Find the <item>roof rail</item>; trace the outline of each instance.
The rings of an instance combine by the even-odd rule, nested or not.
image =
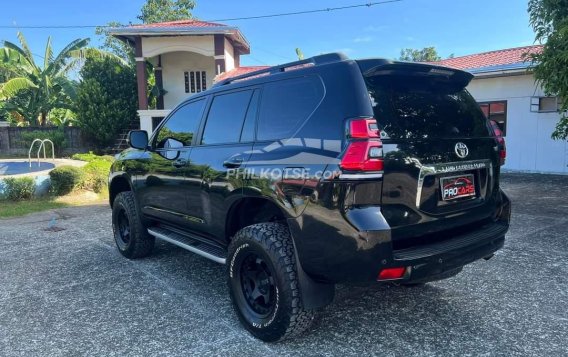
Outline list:
[[[226,85],[236,81],[242,80],[248,78],[266,74],[274,74],[284,72],[288,69],[294,67],[298,67],[304,65],[317,65],[343,61],[348,59],[348,57],[342,53],[336,52],[335,53],[331,53],[314,56],[307,59],[287,63],[248,73],[223,80],[215,84],[214,87]]]

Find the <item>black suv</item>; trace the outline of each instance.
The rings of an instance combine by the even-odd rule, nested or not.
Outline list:
[[[499,187],[500,168],[505,158],[505,146],[498,124],[488,121],[466,88],[473,75],[462,71],[425,64],[397,62],[383,59],[351,60],[335,52],[221,81],[212,88],[184,100],[156,129],[149,139],[145,131],[130,131],[129,141],[132,148],[121,153],[111,169],[109,190],[114,234],[119,251],[129,259],[149,255],[157,237],[226,266],[230,296],[239,319],[253,335],[265,341],[276,341],[298,334],[309,327],[316,309],[332,302],[335,283],[363,283],[386,282],[411,285],[447,278],[460,272],[463,266],[481,258],[488,259],[503,246],[510,219],[510,202]]]

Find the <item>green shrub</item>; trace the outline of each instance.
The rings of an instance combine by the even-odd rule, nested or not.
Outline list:
[[[137,118],[137,91],[135,67],[124,65],[115,59],[108,57],[98,59],[89,58],[85,60],[80,72],[81,81],[77,89],[77,94],[75,102],[77,118],[76,123],[92,140],[98,144],[100,149],[112,146],[119,134],[128,127],[131,122]]]
[[[108,161],[101,159],[91,161],[83,167],[83,175],[80,186],[83,189],[93,191],[99,193],[103,191],[108,185],[108,177],[112,163]]]
[[[9,200],[15,201],[28,199],[32,199],[36,187],[34,178],[28,177],[22,177],[20,178],[8,178],[4,179],[4,197]]]
[[[60,166],[50,171],[51,187],[52,192],[57,195],[64,195],[69,193],[79,186],[82,179],[82,173],[81,169],[73,166]]]
[[[100,156],[95,154],[91,151],[87,152],[89,153],[81,153],[73,154],[71,158],[75,160],[90,162],[98,160],[101,160],[106,161],[111,163],[115,160],[113,156],[107,155]]]
[[[60,156],[64,148],[66,148],[67,144],[63,127],[59,127],[49,131],[45,130],[37,130],[26,132],[22,132],[20,139],[21,143],[27,148],[29,148],[34,139],[48,139],[53,142],[56,156]],[[52,156],[51,149],[51,145],[48,143],[46,143],[46,154],[48,157]],[[35,144],[35,150],[37,150],[40,144]],[[37,151],[33,151],[34,153]]]

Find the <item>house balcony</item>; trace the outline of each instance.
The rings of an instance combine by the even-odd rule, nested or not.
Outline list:
[[[153,24],[137,25],[112,29],[111,34],[121,40],[133,45],[135,52],[140,128],[151,132],[167,114],[182,101],[211,87],[215,76],[239,67],[240,55],[250,53],[250,46],[237,27],[194,20],[183,20]],[[146,61],[153,63],[156,85],[162,89],[162,94],[157,98],[156,109],[149,109],[148,102]]]

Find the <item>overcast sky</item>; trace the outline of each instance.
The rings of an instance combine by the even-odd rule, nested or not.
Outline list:
[[[295,48],[300,47],[306,56],[333,51],[343,51],[352,58],[371,57],[396,58],[402,48],[420,48],[433,45],[444,58],[452,53],[457,56],[487,51],[533,44],[534,36],[528,23],[527,2],[522,0],[404,0],[399,2],[347,10],[263,19],[224,22],[239,27],[251,44],[251,55],[242,57],[242,65],[276,64],[296,59]],[[112,21],[138,23],[136,16],[145,0],[22,0],[2,3],[0,13],[0,26],[61,25],[100,25]],[[194,15],[203,20],[210,20],[307,10],[367,3],[361,0],[296,0],[278,1],[256,0],[198,0]],[[50,34],[57,51],[73,39],[80,37],[91,37],[93,46],[100,44],[92,29],[27,29],[22,29],[34,53],[42,56],[47,38]],[[16,41],[16,28],[0,28],[0,39]]]

